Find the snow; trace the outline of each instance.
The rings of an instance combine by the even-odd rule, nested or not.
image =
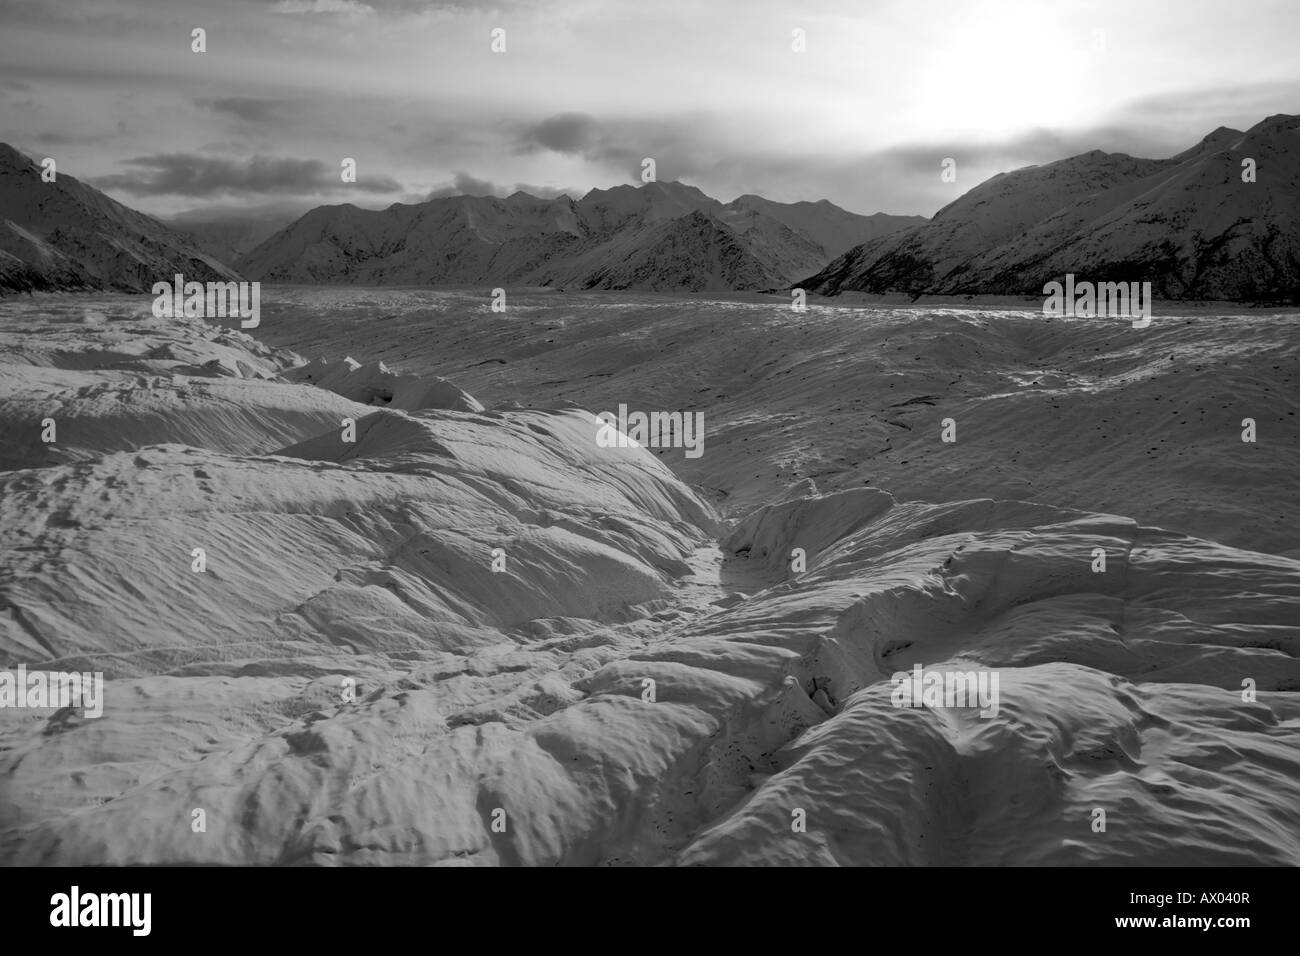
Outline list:
[[[1300,864],[1300,563],[1288,487],[1254,477],[1287,473],[1295,441],[1241,450],[1235,405],[1194,432],[1205,443],[1193,473],[1172,451],[1137,465],[1152,434],[1132,410],[1223,391],[1286,421],[1296,393],[1278,387],[1294,369],[1293,316],[1198,319],[1135,333],[1008,312],[815,309],[798,319],[772,302],[535,296],[507,315],[484,314],[470,295],[296,290],[267,295],[260,341],[193,320],[153,320],[143,298],[54,297],[0,305],[0,423],[15,460],[0,475],[0,664],[105,672],[105,716],[0,708],[0,861],[19,864],[258,863],[461,865],[651,864]],[[594,414],[621,399],[640,407],[703,406],[709,438],[699,463],[642,448],[599,447]],[[893,706],[890,676],[916,666],[999,674],[1000,712]],[[900,443],[890,453],[858,435],[872,414],[904,422],[869,425]],[[354,322],[380,302],[385,329],[358,342]],[[958,443],[944,447],[931,425],[948,413],[959,420]],[[839,426],[827,412],[857,396],[873,403]],[[1035,478],[1037,500],[1017,500],[1011,467]],[[737,348],[747,362],[725,383],[711,371]],[[60,424],[54,446],[30,437],[47,414]],[[1126,427],[1105,438],[1088,424],[1122,412]],[[844,470],[810,476],[810,463],[850,455]],[[1265,535],[1240,528],[1252,514],[1271,523]],[[700,378],[712,382],[708,400],[689,398]],[[1086,506],[1108,496],[1134,513]],[[1018,467],[1011,451],[1037,449]]]

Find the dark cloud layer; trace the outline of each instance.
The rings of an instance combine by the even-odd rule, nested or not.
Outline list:
[[[370,193],[391,193],[401,191],[402,185],[390,177],[367,174],[364,167],[358,167],[357,183],[341,182],[341,166],[332,166],[321,161],[257,156],[242,161],[189,154],[160,154],[130,159],[124,163],[131,171],[98,178],[93,184],[102,189],[114,189],[141,196],[169,195],[208,197],[236,194],[315,194],[354,190]]]
[[[566,154],[581,154],[592,144],[594,134],[595,122],[593,117],[580,113],[561,113],[548,118],[526,131],[523,140],[524,144],[538,146]]]
[[[524,156],[546,150],[580,158],[593,165],[618,174],[623,181],[639,183],[643,158],[650,157],[657,161],[659,178],[678,179],[702,174],[713,165],[720,149],[725,150],[730,147],[717,139],[717,119],[693,112],[646,118],[622,119],[600,119],[585,113],[565,112],[552,115],[536,123],[517,128],[513,152]]]

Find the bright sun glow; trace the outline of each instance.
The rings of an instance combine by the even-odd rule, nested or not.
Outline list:
[[[967,131],[992,137],[1036,126],[1058,127],[1078,121],[1089,79],[1105,54],[1105,33],[1097,26],[1062,23],[1049,8],[1006,4],[995,8],[981,8],[981,15],[954,19],[927,67],[924,103],[930,122],[947,129]]]

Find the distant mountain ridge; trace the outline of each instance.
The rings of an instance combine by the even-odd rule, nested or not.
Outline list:
[[[1243,132],[1220,127],[1192,148],[1169,159],[1154,160],[1094,151],[1060,161],[993,176],[939,211],[930,222],[860,244],[796,285],[810,292],[831,295],[851,291],[874,293],[1037,295],[1048,282],[1069,274],[1102,281],[1150,281],[1156,297],[1291,303],[1300,301],[1300,116],[1278,114]],[[1255,162],[1255,182],[1243,182],[1244,160]]]
[[[60,172],[55,182],[45,183],[34,160],[0,143],[0,292],[57,289],[147,291],[155,280],[178,273],[197,280],[250,278],[272,282],[389,285],[532,285],[574,290],[769,291],[798,287],[817,294],[866,293],[1039,295],[1044,285],[1071,273],[1084,280],[1151,283],[1156,298],[1300,303],[1300,116],[1277,114],[1243,132],[1221,127],[1181,154],[1157,161],[1095,150],[1052,163],[1001,173],[979,184],[926,220],[918,216],[854,215],[826,201],[781,203],[748,194],[724,204],[691,185],[667,181],[592,190],[581,198],[542,199],[519,191],[507,198],[455,196],[367,211],[350,204],[319,206],[277,230],[277,216],[163,224]],[[1254,181],[1243,181],[1243,162],[1253,161]],[[212,252],[237,257],[230,266]]]
[[[239,279],[233,269],[201,251],[190,239],[148,216],[123,205],[60,170],[52,183],[41,180],[42,168],[29,157],[8,145],[0,143],[0,293],[65,289],[125,291],[148,291],[156,280],[179,273],[198,281]]]
[[[370,211],[349,204],[317,207],[258,246],[235,263],[244,274],[267,281],[375,284],[522,284],[577,289],[624,289],[706,291],[777,289],[827,262],[850,245],[925,221],[920,217],[851,214],[826,202],[783,204],[748,195],[726,205],[690,185],[674,182],[594,189],[577,201],[567,196],[544,200],[518,191],[508,198],[455,196]]]

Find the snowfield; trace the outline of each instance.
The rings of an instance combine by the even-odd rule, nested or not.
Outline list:
[[[52,296],[0,303],[0,667],[104,673],[104,713],[0,706],[0,861],[7,864],[624,865],[1300,865],[1300,530],[1294,513],[1296,314],[1161,316],[1147,330],[993,310],[824,307],[795,315],[778,299],[705,300],[666,296],[522,295],[493,315],[486,293],[267,289],[259,337],[193,320],[152,318],[146,296]],[[703,412],[708,437],[698,460],[675,450],[600,445],[595,413],[618,406]],[[998,675],[999,709],[895,706],[890,678],[915,667]],[[1242,418],[1258,419],[1258,442],[1241,441]],[[957,442],[941,442],[940,419],[957,421]]]

